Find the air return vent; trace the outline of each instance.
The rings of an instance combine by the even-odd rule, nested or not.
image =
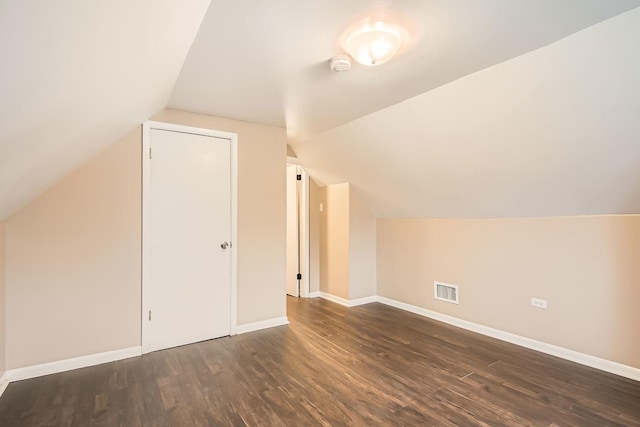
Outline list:
[[[444,283],[440,282],[434,282],[434,295],[435,299],[457,304],[459,303],[459,297],[458,286]]]

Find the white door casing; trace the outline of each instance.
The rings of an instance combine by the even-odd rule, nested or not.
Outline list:
[[[237,251],[236,226],[236,182],[237,135],[226,133],[148,121],[143,127],[143,278],[142,301],[142,341],[143,353],[236,333],[236,282]]]
[[[287,236],[286,281],[287,294],[295,297],[299,297],[299,284],[296,276],[300,272],[299,267],[299,258],[300,254],[299,249],[299,208],[297,176],[297,171],[298,167],[294,165],[288,165],[286,175],[286,199],[287,206],[286,210],[287,224],[287,228],[286,232]]]
[[[301,176],[299,198],[300,214],[299,218],[300,224],[300,270],[302,275],[302,279],[300,283],[300,297],[309,297],[310,293],[310,240],[309,219],[309,176],[302,166],[298,166],[298,172]]]
[[[286,285],[288,295],[304,297],[308,297],[310,293],[309,286],[309,177],[305,170],[300,166],[290,162],[287,166],[286,178],[287,186],[287,252]],[[298,272],[302,275],[299,285],[296,276]],[[297,181],[296,175],[301,175],[301,180]]]

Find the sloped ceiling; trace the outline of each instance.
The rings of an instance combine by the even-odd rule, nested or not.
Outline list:
[[[287,127],[293,148],[319,179],[327,183],[349,181],[365,194],[379,216],[502,216],[637,212],[638,176],[631,165],[638,162],[638,129],[633,119],[638,111],[637,61],[638,13],[634,11],[600,24],[596,23],[639,6],[640,0],[349,0],[213,1],[207,13],[210,0],[60,1],[2,0],[0,10],[0,218],[7,218],[81,163],[165,107]],[[411,44],[392,61],[376,69],[355,65],[351,73],[330,73],[327,60],[340,52],[339,39],[345,27],[363,18],[388,18],[405,26],[413,34]]]
[[[166,105],[179,72],[211,0],[135,0],[116,0],[102,1],[68,0],[45,1],[29,0],[1,0],[0,5],[0,116],[0,218],[6,218],[95,153],[126,134]]]
[[[321,0],[238,1],[213,1],[182,71],[169,104],[169,108],[286,127],[291,138],[301,140],[430,90],[459,78],[546,45],[586,27],[640,5],[638,0]],[[355,64],[351,72],[336,74],[329,70],[328,61],[331,56],[342,53],[339,36],[353,23],[366,18],[384,18],[403,25],[412,35],[409,46],[392,61],[376,69]]]
[[[640,213],[640,57],[638,47],[640,39],[640,9],[636,9],[577,33],[548,46],[468,76],[304,141],[291,144],[298,158],[316,178],[325,183],[350,182],[369,199],[377,217],[502,217]]]

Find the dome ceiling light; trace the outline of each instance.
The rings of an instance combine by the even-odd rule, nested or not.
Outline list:
[[[360,25],[353,28],[345,33],[342,39],[342,48],[361,64],[369,66],[375,66],[380,65],[388,61],[398,52],[401,47],[408,39],[408,34],[404,29],[397,25],[381,21],[367,21]]]

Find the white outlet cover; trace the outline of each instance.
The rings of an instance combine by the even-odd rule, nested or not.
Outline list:
[[[535,298],[531,298],[531,305],[534,307],[543,309],[547,309],[547,301],[542,299]]]

